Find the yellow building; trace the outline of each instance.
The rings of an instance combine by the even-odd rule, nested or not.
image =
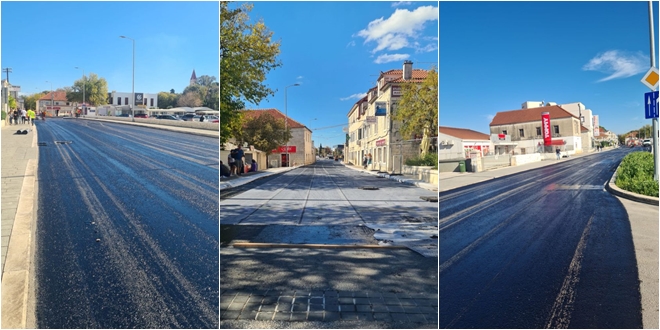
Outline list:
[[[381,73],[377,81],[377,85],[370,89],[365,97],[356,102],[348,113],[348,129],[349,141],[346,148],[344,161],[357,165],[362,163],[363,158],[368,154],[372,154],[372,163],[368,169],[392,173],[400,173],[406,159],[418,156],[420,152],[419,147],[420,139],[403,140],[399,133],[399,122],[392,120],[392,114],[396,109],[401,93],[401,83],[422,83],[428,74],[428,70],[412,69],[413,62],[405,61],[402,70],[391,70]]]

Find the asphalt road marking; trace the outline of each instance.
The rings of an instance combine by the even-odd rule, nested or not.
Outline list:
[[[584,229],[575,251],[575,252],[570,264],[569,269],[558,295],[551,310],[549,321],[546,325],[546,329],[554,328],[565,329],[569,326],[576,294],[576,286],[579,281],[579,276],[582,265],[582,261],[587,240],[593,220],[594,216],[593,213]]]

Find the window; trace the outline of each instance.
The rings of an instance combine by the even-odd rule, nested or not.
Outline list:
[[[125,97],[125,104],[128,105],[129,104],[128,97]]]
[[[361,140],[362,138],[362,129],[358,129],[358,140]]]
[[[153,108],[154,104],[154,98],[151,98],[150,101],[150,106],[152,106]]]
[[[508,135],[507,130],[502,130],[502,134],[507,135],[507,133]]]
[[[536,127],[536,134],[537,136],[541,136],[542,135],[541,131],[541,127]]]
[[[118,101],[117,105],[121,105],[121,97],[117,97],[117,103]]]
[[[559,132],[559,127],[558,125],[554,125],[553,128],[554,134],[557,134],[558,136]]]
[[[519,135],[520,137],[524,137],[524,129],[519,129]]]

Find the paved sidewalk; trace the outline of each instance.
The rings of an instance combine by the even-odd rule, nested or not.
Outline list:
[[[293,166],[295,167],[283,168],[271,168],[254,173],[247,173],[240,176],[233,176],[229,178],[225,178],[221,177],[220,190],[240,186],[248,183],[260,178],[265,177],[284,172],[300,167],[301,166]],[[411,175],[389,175],[386,173],[380,173],[373,171],[366,170],[359,166],[342,163],[346,167],[361,172],[386,178],[406,184],[410,184],[432,191],[438,191],[438,186],[418,180]]]
[[[126,120],[116,120],[104,118],[84,117],[78,118],[68,118],[63,120],[81,120],[102,121],[111,122],[113,123],[130,125],[146,127],[157,129],[173,131],[191,134],[214,137],[219,137],[219,130],[211,130],[198,128],[194,128],[171,126],[140,122],[134,122]]]

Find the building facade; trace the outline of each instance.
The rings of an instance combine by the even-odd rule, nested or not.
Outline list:
[[[158,109],[158,95],[153,93],[148,93],[136,92],[135,95],[135,110],[134,108],[136,114],[142,113],[146,113],[146,109]],[[132,93],[120,92],[113,91],[108,93],[108,100],[107,98],[108,105],[112,105],[121,109],[125,109],[126,113],[130,113],[130,109],[132,97]]]
[[[583,152],[582,134],[589,130],[580,124],[580,119],[558,105],[547,106],[508,111],[498,112],[490,123],[490,134],[501,136],[501,141],[508,141],[501,143],[494,141],[494,154],[521,154],[553,152],[556,147],[569,154],[579,153]],[[550,123],[551,145],[544,145],[542,129],[542,115],[545,111],[550,115]]]
[[[414,83],[421,84],[428,74],[428,70],[413,69],[413,63],[405,60],[402,70],[391,70],[381,73],[377,81],[377,85],[373,87],[368,91],[366,96],[356,102],[351,108],[347,115],[348,119],[348,143],[345,147],[344,161],[354,164],[361,164],[364,157],[368,154],[372,154],[372,164],[369,169],[393,173],[401,173],[405,160],[411,158],[419,156],[421,135],[416,136],[413,140],[404,140],[399,133],[400,123],[394,120],[392,115],[396,110],[401,94],[401,83]],[[437,133],[431,142],[431,146],[437,146]]]
[[[45,111],[47,115],[53,117],[58,116],[62,114],[72,115],[75,110],[75,104],[67,100],[65,91],[53,91],[41,97],[37,102],[37,112],[41,113]]]
[[[440,160],[469,159],[474,151],[478,153],[483,157],[489,154],[493,148],[493,144],[488,134],[482,133],[468,129],[440,126],[438,138],[438,157]]]
[[[268,167],[283,167],[314,164],[316,160],[312,138],[312,131],[304,125],[290,118],[287,118],[283,113],[276,109],[252,109],[243,111],[244,119],[255,118],[264,114],[268,113],[276,120],[286,120],[288,129],[290,128],[292,137],[286,145],[281,146],[274,150],[269,154],[267,159]]]

